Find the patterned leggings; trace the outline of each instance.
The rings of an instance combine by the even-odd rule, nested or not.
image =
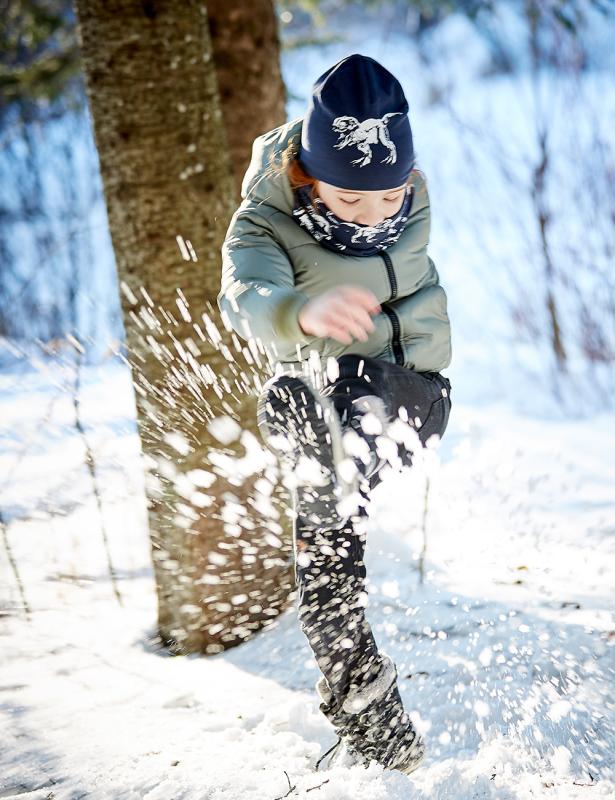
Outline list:
[[[372,631],[365,615],[366,602],[364,553],[366,541],[361,518],[367,515],[364,505],[360,507],[359,519],[351,517],[341,530],[316,530],[298,515],[294,521],[295,573],[298,590],[300,624],[314,653],[316,660],[336,699],[343,700],[351,680],[359,680],[377,667],[379,655]],[[361,407],[360,398],[374,396],[382,401],[387,416],[391,421],[397,418],[400,407],[405,408],[408,422],[415,428],[423,446],[432,434],[442,436],[447,426],[450,410],[450,381],[438,373],[421,373],[381,360],[350,354],[338,359],[339,377],[323,391],[334,404],[344,428],[356,421]],[[365,501],[380,480],[377,471],[369,480],[369,491],[365,487],[362,492]],[[397,453],[405,466],[411,466],[411,453],[400,445]]]

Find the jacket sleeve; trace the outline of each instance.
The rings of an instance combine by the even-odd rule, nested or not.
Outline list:
[[[296,346],[309,343],[310,339],[299,326],[298,315],[301,307],[311,298],[295,288],[293,268],[287,254],[279,242],[266,213],[249,201],[244,201],[232,218],[222,249],[222,269],[221,286],[217,301],[224,321],[244,339],[255,338],[278,357],[296,358]]]
[[[405,365],[417,371],[441,371],[451,364],[451,338],[450,323],[447,311],[447,298],[445,290],[441,285],[439,275],[434,263],[427,253],[430,223],[430,210],[426,182],[420,173],[414,210],[418,232],[416,258],[423,262],[422,276],[412,293],[393,304],[397,309],[402,320]]]
[[[440,285],[438,273],[432,261],[428,256],[429,268],[428,276],[420,289],[397,303],[398,309],[404,325],[408,332],[403,338],[404,352],[404,362],[406,366],[419,372],[430,371],[439,372],[451,364],[451,340],[450,325],[447,309],[447,298],[444,288]]]

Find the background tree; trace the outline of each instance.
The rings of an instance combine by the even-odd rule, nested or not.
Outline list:
[[[11,105],[18,104],[23,109],[41,111],[37,101],[44,100],[49,103],[62,97],[65,103],[69,97],[78,103],[80,63],[79,52],[74,33],[74,22],[69,0],[58,0],[54,3],[47,0],[0,0],[0,13],[0,114],[5,113]]]
[[[164,643],[176,651],[215,652],[240,642],[280,612],[292,586],[289,560],[281,556],[281,527],[254,509],[252,480],[242,482],[223,466],[223,459],[255,445],[253,405],[239,406],[239,396],[250,384],[244,372],[233,387],[226,377],[234,355],[216,331],[215,298],[219,289],[220,247],[236,200],[230,157],[220,105],[206,7],[194,0],[183,3],[77,0],[84,64],[123,302],[128,348],[134,372],[141,443],[150,471],[148,483],[150,530],[159,603],[159,630]],[[240,420],[244,433],[235,437],[231,419],[222,428],[208,425],[222,415]],[[257,127],[263,130],[281,120],[261,117]],[[221,440],[227,449],[215,452]]]
[[[280,70],[280,45],[277,20],[272,0],[253,0],[249,3],[210,0],[206,3],[220,99],[237,195],[250,160],[252,143],[257,136],[285,121],[285,104],[286,92]]]

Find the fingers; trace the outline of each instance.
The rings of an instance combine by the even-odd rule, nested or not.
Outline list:
[[[364,311],[359,311],[350,307],[340,304],[330,306],[327,318],[337,326],[344,330],[360,341],[366,341],[369,333],[375,328],[368,314]],[[367,321],[364,320],[367,316]]]
[[[318,316],[310,317],[304,321],[303,328],[307,333],[320,337],[330,337],[345,344],[352,344],[352,338],[349,334],[343,322],[337,314],[332,314],[327,311],[321,312]]]
[[[368,313],[361,309],[357,309],[343,304],[331,304],[323,315],[321,319],[328,331],[327,335],[349,345],[354,338],[365,342],[375,327]]]
[[[380,312],[380,306],[374,294],[362,287],[344,286],[339,288],[330,296],[327,310],[330,314],[335,316],[336,323],[357,339],[361,341],[367,341],[369,335],[375,328],[370,315]]]
[[[379,313],[381,308],[376,296],[369,290],[363,287],[348,284],[336,288],[334,291],[339,298],[353,304],[353,306],[360,308],[371,314]]]
[[[353,340],[352,336],[342,327],[333,323],[328,327],[327,336],[336,340],[344,344],[351,344]]]
[[[345,344],[351,344],[353,340],[353,336],[358,339],[365,341],[360,330],[355,329],[344,320],[335,319],[327,321],[327,333],[326,335],[339,341]]]
[[[343,326],[333,318],[323,317],[313,324],[311,329],[311,333],[316,336],[325,338],[330,337],[335,339],[345,344],[351,344],[352,338]]]
[[[343,304],[336,304],[334,308],[340,319],[345,321],[350,331],[358,338],[364,341],[368,338],[368,334],[373,331],[375,327],[370,315],[365,309],[359,306],[354,306]]]
[[[369,290],[359,286],[347,284],[333,289],[309,301],[300,313],[300,324],[304,331],[320,337],[330,337],[344,344],[352,344],[353,338],[363,341],[367,341],[371,332],[376,329],[370,316],[380,312],[381,308],[376,296]]]

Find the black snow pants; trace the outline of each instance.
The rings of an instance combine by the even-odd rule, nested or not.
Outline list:
[[[318,664],[337,700],[343,700],[350,684],[359,675],[367,675],[379,659],[377,646],[365,613],[367,598],[365,587],[366,569],[363,561],[366,541],[363,521],[367,514],[365,506],[361,506],[357,515],[350,518],[344,527],[334,531],[315,529],[296,514],[294,522],[295,574],[298,591],[298,606],[301,628],[307,637]],[[338,359],[339,377],[322,392],[333,402],[344,429],[350,424],[361,403],[353,402],[365,396],[375,396],[383,401],[388,419],[393,422],[398,416],[400,407],[405,409],[408,423],[414,427],[423,446],[433,434],[442,436],[447,426],[450,410],[450,381],[436,372],[418,372],[381,360],[348,354]],[[380,479],[377,471],[369,480],[369,490],[365,486],[361,493],[366,501]],[[399,444],[398,454],[405,466],[411,466],[411,453]]]

